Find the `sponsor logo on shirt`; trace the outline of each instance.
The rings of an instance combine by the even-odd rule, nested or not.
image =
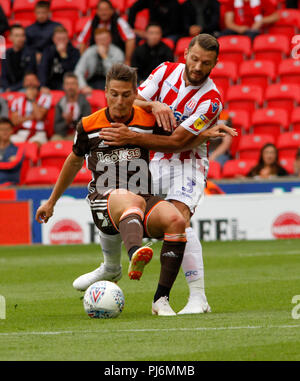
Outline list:
[[[209,120],[206,116],[202,114],[194,123],[194,127],[198,130],[201,130],[209,121]]]
[[[141,157],[141,152],[139,148],[134,148],[136,149],[119,149],[115,150],[110,153],[106,154],[103,154],[103,152],[97,152],[98,160],[103,163],[108,164],[124,161],[129,161],[135,159],[137,159]]]

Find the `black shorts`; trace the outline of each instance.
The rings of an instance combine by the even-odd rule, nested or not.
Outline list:
[[[104,233],[110,235],[114,235],[119,233],[119,229],[115,224],[111,217],[110,212],[108,207],[108,203],[111,192],[108,192],[104,194],[100,194],[95,192],[87,196],[90,206],[94,222],[98,229]],[[147,227],[148,218],[156,205],[164,200],[158,196],[154,196],[149,194],[150,195],[141,195],[146,202],[146,207],[144,215],[144,237],[151,238],[148,232]]]

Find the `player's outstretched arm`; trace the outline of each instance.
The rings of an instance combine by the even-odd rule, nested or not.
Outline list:
[[[38,209],[36,213],[36,221],[40,223],[46,223],[53,214],[54,207],[57,201],[68,187],[73,181],[76,175],[81,168],[84,162],[84,157],[76,156],[72,151],[67,158],[65,162],[49,199],[42,205]]]
[[[123,124],[117,123],[111,123],[112,127],[103,129],[100,134],[100,138],[104,139],[104,144],[115,146],[122,146],[128,144],[132,144],[136,145],[159,152],[172,153],[179,153],[194,148],[198,146],[210,138],[221,137],[228,133],[232,136],[236,136],[237,134],[236,130],[223,124],[214,126],[208,129],[198,136],[188,131],[182,126],[177,127],[173,134],[169,136],[153,135],[135,132],[128,129],[128,127]]]

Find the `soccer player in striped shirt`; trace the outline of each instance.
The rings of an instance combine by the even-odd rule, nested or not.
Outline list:
[[[209,77],[210,72],[216,64],[219,50],[219,43],[213,36],[206,34],[201,34],[193,38],[185,54],[186,64],[166,62],[157,67],[139,88],[136,104],[155,115],[158,125],[174,133],[168,136],[138,134],[125,128],[107,129],[100,135],[105,139],[105,144],[122,145],[131,142],[152,150],[150,168],[154,183],[154,193],[165,194],[168,199],[179,209],[186,219],[186,229],[187,241],[182,266],[190,291],[189,302],[178,314],[202,313],[211,310],[206,298],[204,284],[204,272],[201,243],[190,225],[190,219],[204,192],[209,165],[207,140],[204,136],[210,137],[222,108],[221,96],[213,81]]]

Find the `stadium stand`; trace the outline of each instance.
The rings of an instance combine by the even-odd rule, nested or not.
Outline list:
[[[73,184],[86,184],[91,181],[92,178],[90,170],[85,167],[82,167],[75,177],[73,181]]]
[[[57,168],[60,170],[62,167],[65,160],[71,151],[73,143],[72,141],[51,141],[42,145],[40,150],[39,159],[40,164],[44,167],[48,167],[52,166]]]
[[[279,160],[280,165],[282,165],[287,171],[291,176],[294,172],[294,158],[283,158]]]
[[[239,142],[239,145],[237,149],[237,154],[239,158],[239,159],[246,160],[252,159],[254,160],[258,160],[260,153],[261,148],[266,144],[269,143],[275,143],[275,139],[272,135],[264,134],[249,134],[251,135],[246,135],[242,136]]]
[[[211,76],[220,91],[225,107],[228,111],[233,125],[239,132],[239,136],[233,139],[230,152],[233,159],[226,163],[223,170],[217,162],[210,162],[209,178],[215,179],[243,176],[248,170],[249,157],[257,159],[257,147],[263,143],[266,135],[275,143],[279,151],[281,163],[291,175],[295,151],[300,145],[298,138],[300,130],[300,61],[291,57],[291,52],[294,46],[290,41],[293,36],[300,33],[300,9],[287,9],[284,0],[277,0],[277,6],[280,16],[279,20],[252,41],[249,37],[236,35],[219,37],[220,49],[219,62],[213,70]],[[52,19],[64,25],[73,43],[87,21],[96,11],[98,0],[51,0]],[[49,142],[39,150],[35,143],[26,143],[25,156],[21,174],[21,184],[32,181],[30,176],[26,179],[28,171],[36,167],[43,172],[44,166],[47,172],[50,167],[60,168],[67,152],[60,156],[53,147],[53,156],[47,156],[47,151],[53,142]],[[10,24],[19,23],[25,27],[35,21],[34,7],[37,0],[0,0],[2,6]],[[172,40],[163,40],[174,52],[176,62],[184,62],[184,52],[191,40],[191,36],[182,36],[176,43]],[[52,99],[51,107],[47,115],[46,127],[49,140],[53,133],[55,106],[64,93],[58,90],[51,91]],[[92,94],[87,97],[93,112],[106,106],[105,92],[101,90],[93,90]],[[112,4],[120,15],[127,20],[128,8],[137,0],[112,0]],[[135,29],[145,30],[149,20],[149,11],[145,9],[136,16]],[[87,183],[91,178],[88,170],[84,167],[73,183]],[[9,110],[14,99],[22,95],[18,92],[7,92],[0,95],[7,100]],[[224,28],[224,5],[229,0],[219,0],[221,6],[220,26]],[[42,175],[40,184],[46,184],[47,179]],[[252,150],[247,148],[247,142],[252,142]],[[71,142],[54,142],[65,146]],[[6,48],[11,47],[11,42],[7,39]],[[177,0],[181,3],[186,0]]]
[[[51,185],[55,184],[59,175],[59,169],[55,167],[32,167],[28,169],[25,179],[24,184],[25,185]]]

